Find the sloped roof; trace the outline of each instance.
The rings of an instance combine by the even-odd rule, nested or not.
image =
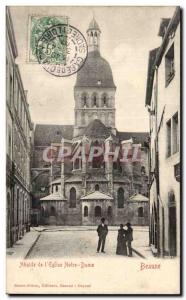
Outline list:
[[[129,198],[129,202],[133,201],[136,202],[148,202],[149,200],[150,199],[145,196],[141,194],[137,194],[135,195],[134,195]]]
[[[100,28],[97,22],[94,17],[93,18],[90,23],[87,31],[90,30],[97,30],[101,32]]]
[[[133,141],[133,143],[141,143],[143,147],[144,145],[144,143],[148,141],[149,133],[147,132],[119,132],[118,130],[117,134],[117,138],[118,137],[120,141],[127,140],[129,140],[131,137]]]
[[[146,98],[145,103],[146,105],[150,105],[152,95],[153,81],[154,79],[155,65],[154,65],[159,48],[155,48],[149,52],[148,69],[147,79],[146,90]]]
[[[104,175],[100,174],[94,174],[96,175],[92,174],[87,178],[88,183],[89,182],[93,182],[91,181],[96,182],[108,182],[108,181]]]
[[[130,182],[130,181],[127,177],[126,179],[126,175],[125,177],[117,174],[114,174],[113,177],[113,181],[116,182],[121,182],[129,184]]]
[[[55,192],[53,193],[52,193],[40,199],[40,201],[56,201],[67,200],[63,198],[62,198],[61,194],[57,193],[59,192]]]
[[[163,56],[165,52],[170,39],[170,34],[171,34],[176,31],[178,25],[180,21],[180,8],[181,7],[177,6],[174,13],[173,17],[171,18],[169,22],[164,20],[160,26],[159,35],[163,34],[162,33],[161,30],[162,30],[161,26],[165,26],[165,22],[168,22],[164,36],[160,47],[155,49],[151,50],[149,54],[149,60],[148,67],[147,80],[146,95],[145,104],[148,105],[151,103],[152,91],[154,75],[155,66],[159,66],[162,60]]]
[[[96,120],[91,121],[85,129],[84,128],[83,135],[86,135],[88,137],[97,137],[97,138],[101,137],[106,138],[110,136],[111,134],[111,130],[104,125],[99,119],[94,119]]]
[[[68,183],[75,182],[81,182],[82,181],[82,177],[78,175],[74,175],[76,174],[73,175],[69,177],[65,180],[65,183],[67,183],[70,182]]]
[[[94,191],[96,192],[93,192],[89,194],[88,194],[85,196],[81,197],[81,200],[110,200],[114,199],[110,196],[99,191]]]
[[[37,146],[48,146],[52,144],[50,143],[60,143],[62,138],[62,137],[66,139],[71,140],[73,137],[73,125],[64,125],[44,124],[36,124],[34,134],[34,145]]]

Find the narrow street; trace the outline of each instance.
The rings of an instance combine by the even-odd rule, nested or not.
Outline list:
[[[66,257],[81,257],[104,256],[116,256],[117,232],[118,228],[110,226],[108,236],[107,236],[105,249],[106,253],[104,254],[100,253],[96,253],[97,243],[98,238],[97,236],[96,227],[76,227],[72,226],[60,227],[51,227],[44,227],[37,241],[34,246],[29,252],[27,258],[40,258],[49,257],[53,258]],[[143,257],[147,258],[152,256],[148,243],[148,227],[134,227],[134,236],[133,247],[136,252],[134,252],[134,257]]]

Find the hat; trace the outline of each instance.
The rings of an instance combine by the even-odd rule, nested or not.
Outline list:
[[[131,225],[128,221],[126,224],[127,227],[130,227]]]

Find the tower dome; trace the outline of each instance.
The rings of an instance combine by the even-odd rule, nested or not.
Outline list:
[[[98,87],[111,88],[115,88],[115,84],[114,84],[112,72],[111,68],[109,64],[105,59],[101,57],[100,52],[97,50],[88,53],[88,56],[82,68],[78,71],[77,76],[75,87]]]
[[[100,54],[100,37],[101,31],[99,26],[94,17],[93,17],[92,21],[91,21],[87,30],[88,53],[87,59],[86,60],[83,66],[79,71],[77,74],[77,77],[75,87],[92,87],[115,88],[115,84],[114,84],[112,72],[111,68],[109,64]]]

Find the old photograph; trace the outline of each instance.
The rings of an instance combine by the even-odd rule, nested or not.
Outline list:
[[[181,252],[180,235],[181,229],[180,158],[181,54],[181,8],[173,6],[28,6],[9,6],[5,7],[6,21],[6,237],[7,284],[6,293],[11,294],[124,294],[180,295],[180,258]]]

